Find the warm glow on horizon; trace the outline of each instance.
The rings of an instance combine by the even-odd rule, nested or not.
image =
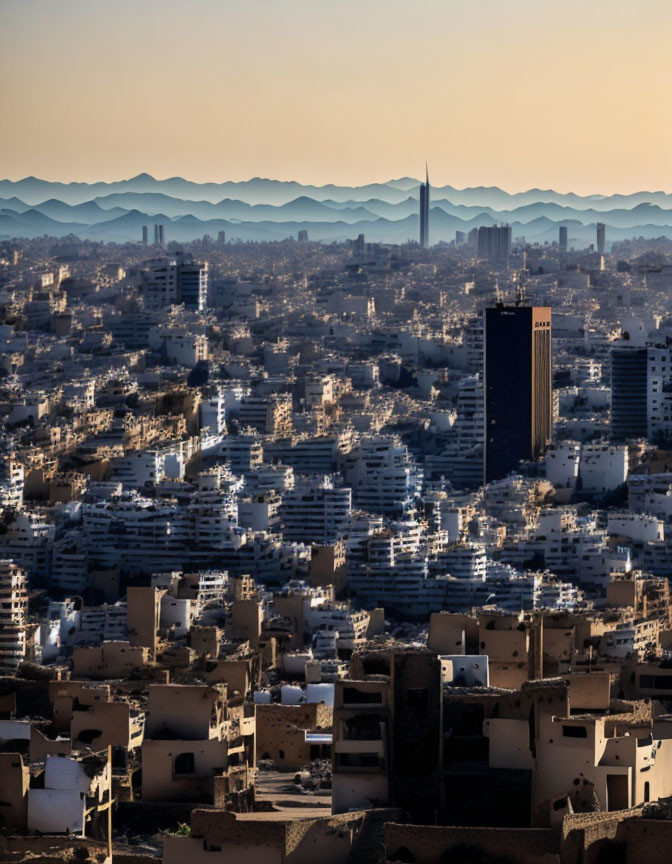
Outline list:
[[[34,175],[48,180],[89,181],[123,179],[145,171],[159,178],[179,175],[198,182],[248,179],[258,176],[317,184],[362,184],[406,176],[421,177],[427,159],[433,185],[498,185],[512,192],[535,187],[588,194],[672,189],[672,160],[669,149],[672,125],[665,97],[672,81],[669,36],[672,31],[672,5],[666,0],[567,2],[540,0],[482,0],[477,4],[439,0],[189,0],[92,2],[84,0],[10,0],[4,3],[0,47],[3,87],[2,177],[13,179]]]

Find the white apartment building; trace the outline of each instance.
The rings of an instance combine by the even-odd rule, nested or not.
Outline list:
[[[595,494],[604,493],[614,490],[626,482],[628,475],[628,450],[626,445],[612,445],[605,442],[583,444],[581,453],[580,478],[582,491]]]
[[[370,437],[363,437],[358,446],[343,457],[345,482],[352,488],[355,503],[365,509],[391,516],[400,516],[414,512],[416,499],[421,487],[422,475],[407,449],[398,439],[391,437]]]
[[[105,604],[94,607],[85,607],[81,610],[79,620],[79,628],[75,637],[76,644],[96,645],[106,641],[127,641],[127,607],[125,602],[120,601],[114,604]]]
[[[345,528],[352,512],[352,490],[347,487],[335,487],[328,478],[324,478],[320,486],[314,487],[312,483],[298,482],[294,489],[285,493],[280,510],[283,536],[286,540],[313,543],[329,543],[336,539]]]

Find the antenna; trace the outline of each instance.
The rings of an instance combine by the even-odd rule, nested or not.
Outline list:
[[[503,300],[503,293],[500,288],[498,279],[496,279],[495,284],[495,301],[497,306],[500,307],[504,305]]]

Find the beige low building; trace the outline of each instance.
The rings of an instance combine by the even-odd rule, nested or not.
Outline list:
[[[489,738],[489,760],[491,768],[508,769],[526,769],[531,771],[531,816],[533,825],[544,827],[559,827],[565,813],[583,809],[610,811],[627,809],[672,794],[672,717],[652,718],[650,705],[642,703],[620,703],[620,713],[605,713],[606,674],[598,674],[594,688],[577,676],[568,681],[553,679],[531,682],[522,688],[517,712],[512,711],[510,716],[491,717],[484,721],[484,734]],[[597,713],[584,713],[591,701]]]
[[[318,758],[331,758],[331,744],[325,739],[331,736],[333,717],[332,708],[324,703],[310,703],[298,705],[262,704],[256,706],[256,745],[257,759],[272,759],[276,768],[289,771],[301,769],[312,760]],[[311,734],[319,736],[311,741]]]
[[[220,810],[196,810],[191,813],[191,836],[166,835],[164,841],[163,864],[283,864],[345,864],[353,860],[360,843],[373,835],[382,838],[383,821],[398,817],[398,811],[351,812],[336,816],[307,815],[279,813],[262,813],[236,814]],[[372,845],[382,848],[381,843]]]
[[[142,747],[142,796],[144,801],[179,801],[212,803],[215,799],[216,778],[227,777],[232,771],[239,777],[241,768],[255,766],[254,740],[255,734],[254,708],[239,697],[232,701],[228,699],[226,686],[185,685],[151,685],[149,689],[148,714],[145,737]]]

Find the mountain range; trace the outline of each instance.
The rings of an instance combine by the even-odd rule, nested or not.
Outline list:
[[[29,177],[17,181],[0,180],[0,234],[1,238],[77,235],[83,239],[123,242],[140,240],[144,224],[150,228],[150,240],[154,224],[164,224],[166,239],[183,242],[224,231],[229,239],[256,240],[282,240],[305,228],[314,241],[342,241],[363,233],[370,240],[401,243],[418,238],[418,180],[409,177],[356,187],[332,185],[318,186],[258,178],[240,182],[197,183],[178,177],[160,180],[143,173],[127,180],[92,183],[60,183]],[[512,225],[514,238],[524,236],[528,242],[557,241],[559,226],[567,226],[570,245],[582,248],[595,240],[595,222],[605,222],[609,242],[635,236],[672,238],[672,194],[659,191],[587,196],[536,189],[514,194],[496,187],[454,188],[453,186],[431,187],[431,242],[451,241],[457,232],[504,222]]]

